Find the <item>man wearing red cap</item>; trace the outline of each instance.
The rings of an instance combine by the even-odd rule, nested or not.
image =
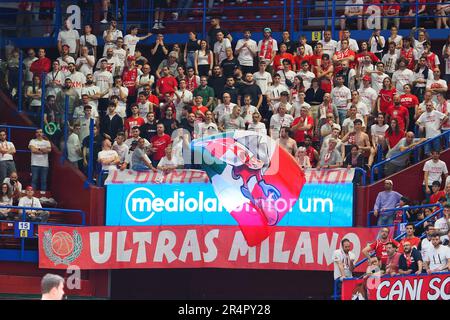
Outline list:
[[[18,207],[23,207],[36,208],[40,209],[42,208],[39,198],[33,197],[34,191],[32,186],[27,186],[25,190],[26,196],[19,199]],[[26,216],[26,221],[39,222],[43,222],[43,223],[47,222],[49,215],[48,211],[38,210],[25,210]],[[22,219],[21,215],[22,211],[19,210],[19,214],[18,219],[20,220]]]
[[[358,92],[360,96],[361,102],[365,104],[371,111],[374,111],[376,107],[378,96],[377,92],[371,87],[371,78],[369,75],[365,75],[362,80],[363,80],[363,84],[362,88],[358,89]]]

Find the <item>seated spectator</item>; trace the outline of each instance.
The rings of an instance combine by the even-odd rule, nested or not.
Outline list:
[[[25,190],[26,196],[20,198],[18,205],[20,207],[25,207],[41,209],[42,207],[39,199],[33,196],[34,194],[34,190],[32,186],[27,186]],[[49,217],[49,211],[25,209],[26,217],[26,221],[46,223]],[[15,218],[22,221],[22,213],[19,209],[19,215]]]
[[[440,153],[436,150],[431,150],[431,159],[425,162],[423,169],[424,172],[423,191],[428,202],[431,194],[432,182],[437,181],[441,183],[447,179],[448,173],[447,167],[445,162],[439,159]]]
[[[151,170],[157,173],[157,169],[152,165],[152,163],[148,157],[145,150],[145,142],[144,138],[138,138],[138,143],[136,147],[132,153],[131,161],[132,161],[131,169],[133,170],[140,171],[146,171]]]
[[[22,185],[18,179],[18,175],[16,171],[14,171],[8,176],[1,182],[9,184],[8,185],[11,193],[15,204],[18,201],[22,192]]]
[[[419,249],[421,241],[420,238],[416,237],[415,234],[415,227],[414,223],[408,222],[410,223],[407,223],[405,228],[406,232],[406,236],[402,239],[400,241],[399,252],[402,253],[404,252],[404,247],[406,242],[408,242],[411,248]]]
[[[13,156],[16,152],[15,145],[11,142],[7,141],[7,133],[5,129],[0,129],[0,181],[3,181],[6,177],[10,176],[11,173],[16,171],[16,168]]]
[[[385,267],[388,261],[387,246],[388,243],[394,244],[397,248],[400,244],[395,240],[389,237],[389,228],[383,227],[380,232],[380,238],[365,247],[362,252],[370,261],[370,253],[375,250],[375,256],[381,261],[382,267]]]
[[[434,233],[431,237],[432,246],[428,249],[424,258],[425,266],[425,270],[426,268],[428,274],[446,272],[448,272],[450,268],[450,251],[449,247],[441,245],[440,237],[438,233]]]
[[[441,241],[445,240],[444,236],[445,237],[450,229],[450,204],[445,204],[443,210],[443,216],[437,220],[434,224],[434,232],[440,236],[441,236]]]
[[[432,98],[434,103],[437,103],[437,94],[440,93],[446,93],[448,89],[448,87],[447,82],[443,79],[439,78],[441,73],[439,67],[437,67],[433,69],[433,78],[431,79],[427,79],[426,88],[427,90],[431,91],[433,97]]]
[[[10,188],[8,183],[2,183],[1,185],[0,196],[0,220],[5,220],[9,218],[11,213],[12,208],[2,208],[1,206],[13,206],[13,194]]]
[[[379,193],[378,194],[375,202],[374,209],[374,216],[378,218],[377,225],[380,226],[392,225],[395,217],[395,211],[389,209],[396,208],[402,196],[401,194],[393,190],[393,184],[392,180],[384,180],[384,186],[385,190]]]
[[[399,272],[399,259],[401,255],[401,253],[397,252],[397,245],[393,243],[387,243],[386,246],[387,260],[385,270],[385,274],[387,275],[394,276],[398,274]]]
[[[133,142],[136,142],[141,138],[140,133],[141,135],[141,131],[139,127],[136,126],[132,128],[132,135],[130,138],[126,139],[124,143],[130,148]],[[142,136],[144,139],[146,149],[150,147],[150,143],[146,136],[145,138]],[[156,123],[155,125],[155,136],[156,134]],[[152,136],[153,138],[153,135]]]
[[[209,136],[214,134],[219,133],[219,131],[217,125],[214,121],[213,114],[212,112],[208,110],[205,114],[205,121],[203,122],[197,122],[195,125],[194,134],[194,138],[200,138]],[[250,131],[250,126],[249,129]]]
[[[327,169],[334,168],[338,168],[342,166],[343,161],[340,153],[336,148],[337,143],[336,139],[332,138],[330,138],[328,142],[328,148],[324,150],[322,153],[321,151],[319,165],[318,163],[317,168],[323,168]]]
[[[341,30],[348,28],[354,28],[355,22],[358,30],[362,30],[363,14],[363,6],[364,2],[361,0],[347,0],[345,4],[345,8],[344,15],[341,16],[340,23]]]
[[[306,148],[304,147],[299,147],[295,155],[295,158],[300,167],[303,169],[312,168],[309,157],[306,152]]]
[[[110,172],[111,171],[117,170],[117,165],[120,163],[120,159],[118,154],[116,151],[112,149],[112,145],[110,140],[108,139],[103,140],[102,149],[103,150],[98,153],[98,161],[101,165],[101,170]],[[106,177],[108,173],[103,173],[104,177],[103,182]]]
[[[117,135],[115,140],[112,146],[112,150],[116,151],[119,156],[120,161],[118,167],[119,165],[120,170],[124,170],[126,169],[128,164],[127,160],[128,160],[129,147],[125,142],[125,133],[121,132],[120,131]]]
[[[431,204],[438,203],[441,198],[444,197],[445,199],[445,191],[443,190],[441,190],[441,183],[438,181],[433,181],[431,189],[432,193],[430,197],[430,199],[429,203]]]
[[[354,168],[364,168],[365,163],[365,159],[363,155],[360,153],[359,148],[357,145],[352,145],[349,154],[347,154],[344,160],[344,167],[349,168],[347,169]],[[358,181],[360,179],[358,179],[354,181]]]
[[[151,138],[150,142],[151,144],[152,157],[152,161],[153,167],[157,167],[158,164],[165,154],[165,150],[172,142],[171,136],[165,133],[165,128],[164,124],[158,122],[157,127],[157,134]],[[139,143],[139,148],[140,146],[140,141],[138,141]],[[133,159],[133,163],[134,165],[134,161]]]
[[[399,259],[399,274],[404,275],[412,274],[421,275],[423,268],[423,261],[422,256],[420,252],[417,248],[411,246],[411,244],[408,240],[403,243],[403,251],[405,251],[401,255]]]
[[[36,137],[30,141],[28,147],[31,152],[31,163],[32,181],[32,185],[33,189],[37,189],[38,181],[40,181],[40,190],[43,194],[47,189],[47,180],[49,165],[48,155],[51,151],[51,145],[47,138],[44,137],[42,129],[37,129],[35,133]]]
[[[168,56],[168,58],[163,60],[159,65],[155,73],[158,80],[164,76],[161,73],[161,71],[164,71],[164,68],[167,68],[166,73],[169,72],[172,76],[176,78],[178,75],[178,70],[177,72],[178,64],[177,62],[178,56],[177,52],[171,51]]]
[[[337,144],[336,145],[336,149],[340,152],[342,157],[346,156],[345,155],[343,151],[343,144],[340,138],[339,138],[341,130],[339,129],[338,125],[335,125],[332,129],[331,134],[323,138],[322,143],[320,148],[320,152],[322,152],[328,148],[328,144],[330,139],[332,138],[336,140]]]
[[[320,159],[320,156],[316,149],[312,146],[312,137],[308,135],[306,136],[305,137],[305,143],[304,148],[305,146],[307,156],[309,157],[310,161],[312,167],[316,167],[316,166]]]
[[[385,176],[388,176],[402,170],[411,164],[410,158],[412,154],[408,153],[403,156],[394,159],[392,158],[408,150],[413,148],[424,141],[425,138],[420,139],[415,137],[413,132],[410,131],[406,133],[405,137],[400,140],[395,146],[388,151],[386,158],[393,159],[385,164]]]
[[[162,170],[164,174],[167,174],[173,171],[173,170],[182,168],[182,163],[180,159],[176,156],[172,154],[172,147],[168,146],[165,150],[165,155],[160,161],[158,164],[157,169]]]
[[[312,135],[314,127],[314,122],[313,118],[309,115],[309,111],[307,107],[303,106],[300,111],[300,115],[292,121],[291,130],[297,145],[304,145],[305,135]]]

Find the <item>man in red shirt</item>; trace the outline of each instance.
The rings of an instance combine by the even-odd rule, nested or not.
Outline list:
[[[291,66],[294,66],[295,64],[294,56],[291,54],[287,52],[287,48],[286,44],[282,43],[281,45],[280,43],[280,50],[279,54],[276,55],[274,59],[274,68],[276,71],[284,69],[283,68],[283,60],[287,59],[288,60],[291,62]]]
[[[408,37],[404,37],[403,40],[403,47],[400,52],[400,57],[403,57],[407,59],[408,61],[407,69],[414,70],[415,66],[415,62],[414,49],[411,45],[411,39]]]
[[[51,67],[52,63],[50,59],[46,57],[46,53],[45,49],[41,48],[40,48],[38,52],[38,60],[34,61],[31,65],[30,68],[30,72],[32,72],[34,76],[35,75],[41,76],[43,72],[44,73],[48,73],[51,69]],[[43,80],[45,79],[40,79]]]
[[[169,94],[173,95],[177,89],[178,85],[176,78],[171,75],[168,68],[164,67],[161,72],[161,78],[157,80],[156,87],[156,92],[159,97],[164,97],[166,93],[171,93]]]
[[[387,243],[394,243],[398,248],[399,244],[396,240],[395,240],[389,237],[389,229],[385,227],[383,227],[380,232],[380,239],[378,239],[374,242],[369,245],[366,246],[362,251],[362,252],[370,261],[370,252],[375,251],[375,255],[381,260],[383,266],[386,266],[388,258],[388,253],[387,255],[386,247]]]
[[[131,106],[131,110],[132,114],[129,118],[126,119],[124,124],[125,132],[127,138],[132,138],[131,129],[135,127],[139,127],[145,124],[145,120],[141,117],[139,115],[139,107],[135,104]]]
[[[324,54],[323,49],[323,44],[319,42],[315,45],[315,50],[313,55],[303,57],[306,59],[308,59],[312,69],[311,71],[317,75],[318,71],[323,63],[322,59]],[[327,55],[330,59],[329,55]]]
[[[419,101],[416,95],[412,94],[411,95],[412,87],[410,84],[405,84],[403,87],[405,93],[404,94],[400,96],[400,104],[408,109],[409,115],[409,126],[407,131],[414,131],[414,130],[415,122],[414,124],[415,111],[419,104]]]
[[[295,118],[292,124],[291,129],[294,135],[294,139],[297,143],[297,145],[304,145],[305,139],[305,135],[312,136],[313,130],[313,125],[314,121],[312,116],[310,116],[307,107],[303,106],[300,111],[300,117]]]
[[[152,146],[151,147],[152,154],[151,157],[152,163],[154,167],[158,167],[157,166],[159,162],[165,155],[165,150],[172,142],[171,137],[165,133],[164,125],[162,123],[158,123],[160,124],[157,124],[157,134],[151,138],[150,142]]]
[[[387,117],[387,121],[389,124],[392,119],[397,119],[400,130],[405,130],[405,128],[408,128],[409,124],[409,112],[407,108],[402,105],[401,104],[400,96],[395,94],[394,99],[394,104],[388,107],[387,111],[386,112]]]
[[[400,241],[400,245],[398,251],[398,252],[402,253],[404,252],[404,248],[403,247],[405,242],[409,242],[411,246],[411,248],[415,248],[418,249],[418,247],[421,241],[422,240],[414,235],[415,229],[414,223],[408,223],[405,228],[406,230],[406,236]]]
[[[345,39],[344,39],[342,40],[341,41],[341,49],[340,51],[336,51],[335,55],[333,57],[333,62],[335,65],[335,73],[337,73],[341,69],[340,65],[343,60],[347,60],[349,63],[350,68],[355,68],[356,66],[356,53],[349,49],[349,40]]]

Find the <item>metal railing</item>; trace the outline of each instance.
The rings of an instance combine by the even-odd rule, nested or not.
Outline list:
[[[12,134],[12,130],[23,130],[34,131],[39,128],[35,127],[19,126],[11,125],[0,125],[0,130],[2,129],[6,129],[7,133],[7,140],[9,141],[13,141]],[[16,152],[23,153],[28,153],[32,152],[28,149],[29,148],[23,149],[16,148]]]
[[[45,225],[60,226],[77,227],[86,225],[86,215],[84,211],[78,210],[54,208],[44,208],[28,207],[8,206],[0,205],[0,209],[10,209],[16,211],[22,211],[22,213],[17,213],[20,220],[8,220],[0,219],[0,224],[17,224],[21,222],[28,222],[34,225]],[[77,214],[81,216],[81,224],[70,224],[52,223],[32,221],[27,220],[26,210],[55,212],[60,213]],[[30,250],[26,250],[25,243],[26,239],[37,239],[36,231],[26,237],[20,237],[20,249],[18,250],[4,249],[0,249],[0,260],[7,261],[37,262],[37,256],[32,254],[37,252],[35,251],[30,254]],[[15,234],[7,233],[0,231],[0,238],[17,238]]]
[[[433,138],[424,141],[418,144],[414,147],[384,160],[373,165],[371,169],[371,175],[370,180],[371,184],[379,180],[383,177],[384,166],[393,160],[397,159],[401,157],[404,157],[414,152],[414,163],[418,163],[420,159],[419,158],[419,151],[423,148],[428,147],[432,147],[436,140],[442,143],[445,150],[449,147],[450,135],[450,129]],[[380,148],[377,153],[381,156]]]
[[[386,213],[387,212],[394,212],[394,214],[399,211],[402,211],[402,221],[403,223],[407,221],[407,217],[406,212],[412,210],[422,209],[429,208],[439,207],[439,210],[443,208],[441,204],[440,203],[437,203],[433,204],[428,204],[413,206],[407,206],[396,208],[389,209],[385,210],[382,210],[382,212]],[[367,225],[368,227],[372,227],[371,222],[371,218],[374,214],[374,211],[369,211],[367,215]],[[390,225],[386,225],[378,226],[379,227],[390,227],[396,225],[394,224]],[[381,214],[380,210],[379,216]]]

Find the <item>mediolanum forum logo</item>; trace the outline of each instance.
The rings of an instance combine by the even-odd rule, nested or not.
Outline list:
[[[181,213],[185,212],[192,213],[197,213],[209,212],[214,213],[224,211],[224,209],[217,198],[205,198],[204,192],[202,191],[197,192],[194,197],[187,197],[185,191],[169,191],[162,197],[157,197],[153,191],[144,187],[140,187],[131,191],[128,195],[125,202],[125,209],[129,218],[138,223],[143,223],[151,219],[157,213],[169,212],[170,213]]]

